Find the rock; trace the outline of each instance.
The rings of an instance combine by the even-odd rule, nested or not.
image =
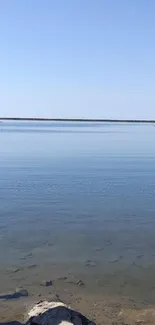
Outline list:
[[[34,254],[30,253],[28,254],[27,254],[24,256],[19,259],[21,260],[25,260],[32,257],[33,255]]]
[[[92,268],[97,266],[98,265],[91,260],[87,260],[85,264],[85,266],[91,268],[92,266]]]
[[[141,254],[136,256],[137,259],[142,259],[140,258],[144,257],[144,254]]]
[[[65,277],[58,277],[57,280],[59,280],[66,281],[67,279],[67,277],[63,276]]]
[[[81,280],[79,279],[78,281],[76,278],[72,278],[68,279],[68,277],[66,283],[67,283],[80,286],[84,286],[84,282]]]
[[[104,248],[102,247],[97,248],[95,250],[96,252],[100,252],[104,250]]]
[[[18,268],[16,268],[12,270],[13,273],[17,273],[20,269]]]
[[[20,289],[18,289],[17,287],[16,292],[16,294],[20,295],[22,297],[27,297],[28,295],[28,291],[25,289],[18,288]]]
[[[32,257],[32,255],[34,254],[30,253],[25,256],[27,257]]]
[[[28,295],[28,291],[24,289],[20,288],[15,288],[17,289],[13,292],[6,294],[0,296],[0,299],[3,300],[3,299],[5,300],[14,299],[22,297],[27,297]]]
[[[78,280],[80,281],[77,281],[77,285],[80,286],[84,286],[84,282],[82,280]]]
[[[34,273],[32,274],[34,277],[38,275],[38,273]]]
[[[16,273],[20,271],[20,269],[18,268],[10,268],[12,269],[8,269],[7,271],[12,273]]]
[[[53,284],[51,280],[47,280],[49,281],[46,280],[44,281],[42,281],[40,285],[42,286],[49,287],[47,286],[52,286]]]
[[[34,268],[38,265],[34,264],[31,264],[33,265],[29,265],[28,268],[29,269]]]
[[[33,307],[28,313],[29,319],[26,324],[29,325],[57,325],[59,324],[64,325],[96,325],[95,323],[89,320],[84,316],[78,312],[77,312],[73,310],[62,302],[52,302],[42,301],[44,302],[40,302]]]

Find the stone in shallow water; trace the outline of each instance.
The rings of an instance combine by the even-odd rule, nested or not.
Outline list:
[[[11,268],[6,270],[11,273],[16,273],[20,271],[20,269],[18,268]]]
[[[47,286],[52,286],[53,284],[51,280],[44,280],[46,281],[42,281],[40,285],[42,286],[49,287]]]
[[[67,277],[63,276],[65,277],[58,277],[57,280],[59,280],[66,281],[67,279]]]
[[[35,264],[31,264],[33,265],[30,265],[29,264],[28,269],[35,268],[38,266]]]
[[[85,285],[83,281],[80,279],[76,280],[78,279],[74,278],[70,277],[72,278],[66,278],[68,279],[64,282],[71,284],[79,286],[84,286]]]
[[[96,263],[91,260],[87,260],[85,264],[85,266],[89,268],[94,267],[98,266],[97,265]]]
[[[3,299],[5,300],[14,299],[22,297],[27,297],[28,295],[28,291],[24,289],[20,288],[15,288],[17,289],[13,292],[7,294],[1,295],[0,294],[0,299],[3,300]]]
[[[33,307],[29,312],[28,314],[30,318],[29,319],[26,324],[29,325],[59,325],[57,324],[66,325],[96,325],[95,323],[91,321],[81,314],[73,310],[62,302],[52,302],[42,301],[44,302],[40,302]]]
[[[14,268],[16,269],[12,269],[12,273],[16,273],[21,270],[18,268]]]
[[[78,280],[80,281],[77,281],[77,285],[80,286],[84,286],[84,282],[82,280]]]

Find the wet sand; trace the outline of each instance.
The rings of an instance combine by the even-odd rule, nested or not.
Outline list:
[[[79,311],[88,317],[92,320],[96,322],[97,325],[138,325],[136,324],[155,325],[155,306],[149,306],[146,304],[140,304],[138,307],[131,298],[127,301],[124,297],[110,297],[97,294],[91,296],[86,294],[84,289],[80,289],[76,290],[70,284],[65,288],[59,288],[51,289],[50,292],[47,288],[39,294],[30,293],[30,297],[26,298],[22,298],[17,301],[14,300],[6,302],[1,302],[0,312],[1,322],[18,321],[23,323],[26,319],[27,315],[27,311],[37,302],[41,300],[51,300],[56,301],[55,296],[72,307],[74,309]]]

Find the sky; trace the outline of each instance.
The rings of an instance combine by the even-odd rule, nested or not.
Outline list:
[[[0,0],[0,116],[15,117],[48,117],[77,118],[116,118],[121,119],[128,118],[155,119],[155,0]]]

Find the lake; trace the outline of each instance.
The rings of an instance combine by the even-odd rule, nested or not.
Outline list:
[[[155,128],[154,124],[100,123],[14,122],[4,122],[0,126],[0,277],[0,293],[7,292],[21,286],[28,290],[31,298],[49,295],[56,291],[68,297],[70,293],[83,297],[87,297],[87,314],[91,313],[90,300],[101,301],[101,297],[132,302],[138,306],[142,304],[154,305],[155,301],[155,284],[154,280],[155,266]],[[44,280],[53,280],[52,288],[45,288],[39,285]]]

